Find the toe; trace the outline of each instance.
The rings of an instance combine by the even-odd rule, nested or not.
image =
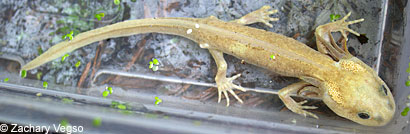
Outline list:
[[[302,106],[302,109],[317,109],[317,107],[315,106]]]
[[[241,103],[243,103],[243,101],[238,97],[234,91],[230,89],[231,90],[227,90]]]
[[[246,89],[240,86],[239,86],[232,84],[232,87],[236,89],[240,90],[244,92],[246,92]]]
[[[302,105],[308,102],[309,101],[305,100],[297,103],[300,105]]]
[[[220,103],[221,99],[221,91],[222,90],[218,89],[218,103]]]
[[[229,104],[229,100],[230,102],[228,94],[226,90],[224,90],[223,93],[227,102],[226,106],[228,107],[230,103]]]

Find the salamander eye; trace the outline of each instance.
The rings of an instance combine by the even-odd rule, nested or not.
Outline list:
[[[384,87],[382,84],[381,89],[384,93],[384,95],[387,95],[387,88],[386,90],[385,85]]]
[[[358,113],[358,116],[362,119],[369,119],[371,117],[366,113]]]

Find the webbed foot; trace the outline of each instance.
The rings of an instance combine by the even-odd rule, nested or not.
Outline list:
[[[315,106],[303,106],[303,104],[307,103],[307,100],[305,100],[300,102],[294,103],[286,104],[286,107],[293,112],[304,116],[304,117],[309,116],[313,117],[317,119],[319,119],[317,118],[319,117],[314,114],[303,109],[317,109],[317,107]]]
[[[346,39],[347,39],[347,36],[345,31],[347,31],[351,33],[357,35],[355,36],[359,36],[361,35],[357,32],[349,28],[348,25],[354,24],[357,23],[364,21],[363,17],[362,19],[360,19],[351,21],[347,21],[346,23],[346,19],[351,15],[351,12],[350,12],[340,20],[334,22],[334,24],[330,23],[330,24],[333,24],[328,27],[330,28],[329,31],[337,31],[341,32],[342,36]]]
[[[293,93],[295,93],[297,92],[305,87],[310,85],[309,83],[305,82],[301,81],[303,82],[298,82],[290,85],[280,90],[278,94],[280,98],[288,109],[295,113],[300,114],[306,117],[308,115],[317,119],[319,117],[314,114],[303,109],[315,109],[318,107],[312,106],[303,106],[307,101],[307,100],[299,102],[297,102],[289,96]]]
[[[230,98],[229,100],[228,92],[234,96],[240,103],[244,103],[243,102],[236,94],[233,90],[233,89],[237,89],[240,90],[244,92],[246,91],[243,87],[233,84],[232,81],[237,78],[240,77],[241,74],[238,74],[230,78],[222,77],[224,78],[218,78],[216,81],[218,89],[218,103],[220,103],[222,95],[221,97],[222,92],[223,93],[227,101],[226,107],[227,106],[229,106],[230,102],[229,104]]]
[[[347,49],[346,43],[348,39],[347,36],[346,31],[356,35],[356,36],[360,36],[361,35],[348,27],[349,25],[364,21],[364,19],[360,19],[346,22],[346,20],[351,14],[350,12],[340,20],[326,24],[320,26],[316,28],[315,33],[317,43],[317,47],[319,51],[325,54],[330,54],[334,59],[339,60],[343,58],[347,58],[351,56]],[[336,43],[331,33],[332,32],[341,32],[341,34],[343,38],[343,43],[342,41],[343,47],[345,49],[341,49]]]
[[[271,15],[278,12],[278,10],[273,10],[272,11],[271,6],[266,5],[259,9],[248,14],[244,16],[239,19],[231,21],[240,24],[247,25],[245,24],[250,24],[254,23],[261,22],[270,27],[273,27],[273,25],[268,22],[272,21],[276,21],[279,19],[277,18],[273,18],[269,16]]]

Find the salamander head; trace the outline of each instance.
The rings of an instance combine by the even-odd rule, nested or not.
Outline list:
[[[360,124],[370,126],[384,126],[391,120],[395,112],[395,102],[391,92],[383,80],[376,74],[374,70],[355,57],[348,59],[343,59],[336,63],[336,65],[339,69],[341,75],[332,82],[327,82],[323,85],[327,90],[323,97],[323,101],[337,114]]]

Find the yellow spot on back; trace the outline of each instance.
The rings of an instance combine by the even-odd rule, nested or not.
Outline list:
[[[342,105],[343,106],[344,99],[341,93],[341,91],[339,87],[334,83],[333,82],[329,82],[328,84],[327,82],[328,89],[328,93],[335,102]]]

